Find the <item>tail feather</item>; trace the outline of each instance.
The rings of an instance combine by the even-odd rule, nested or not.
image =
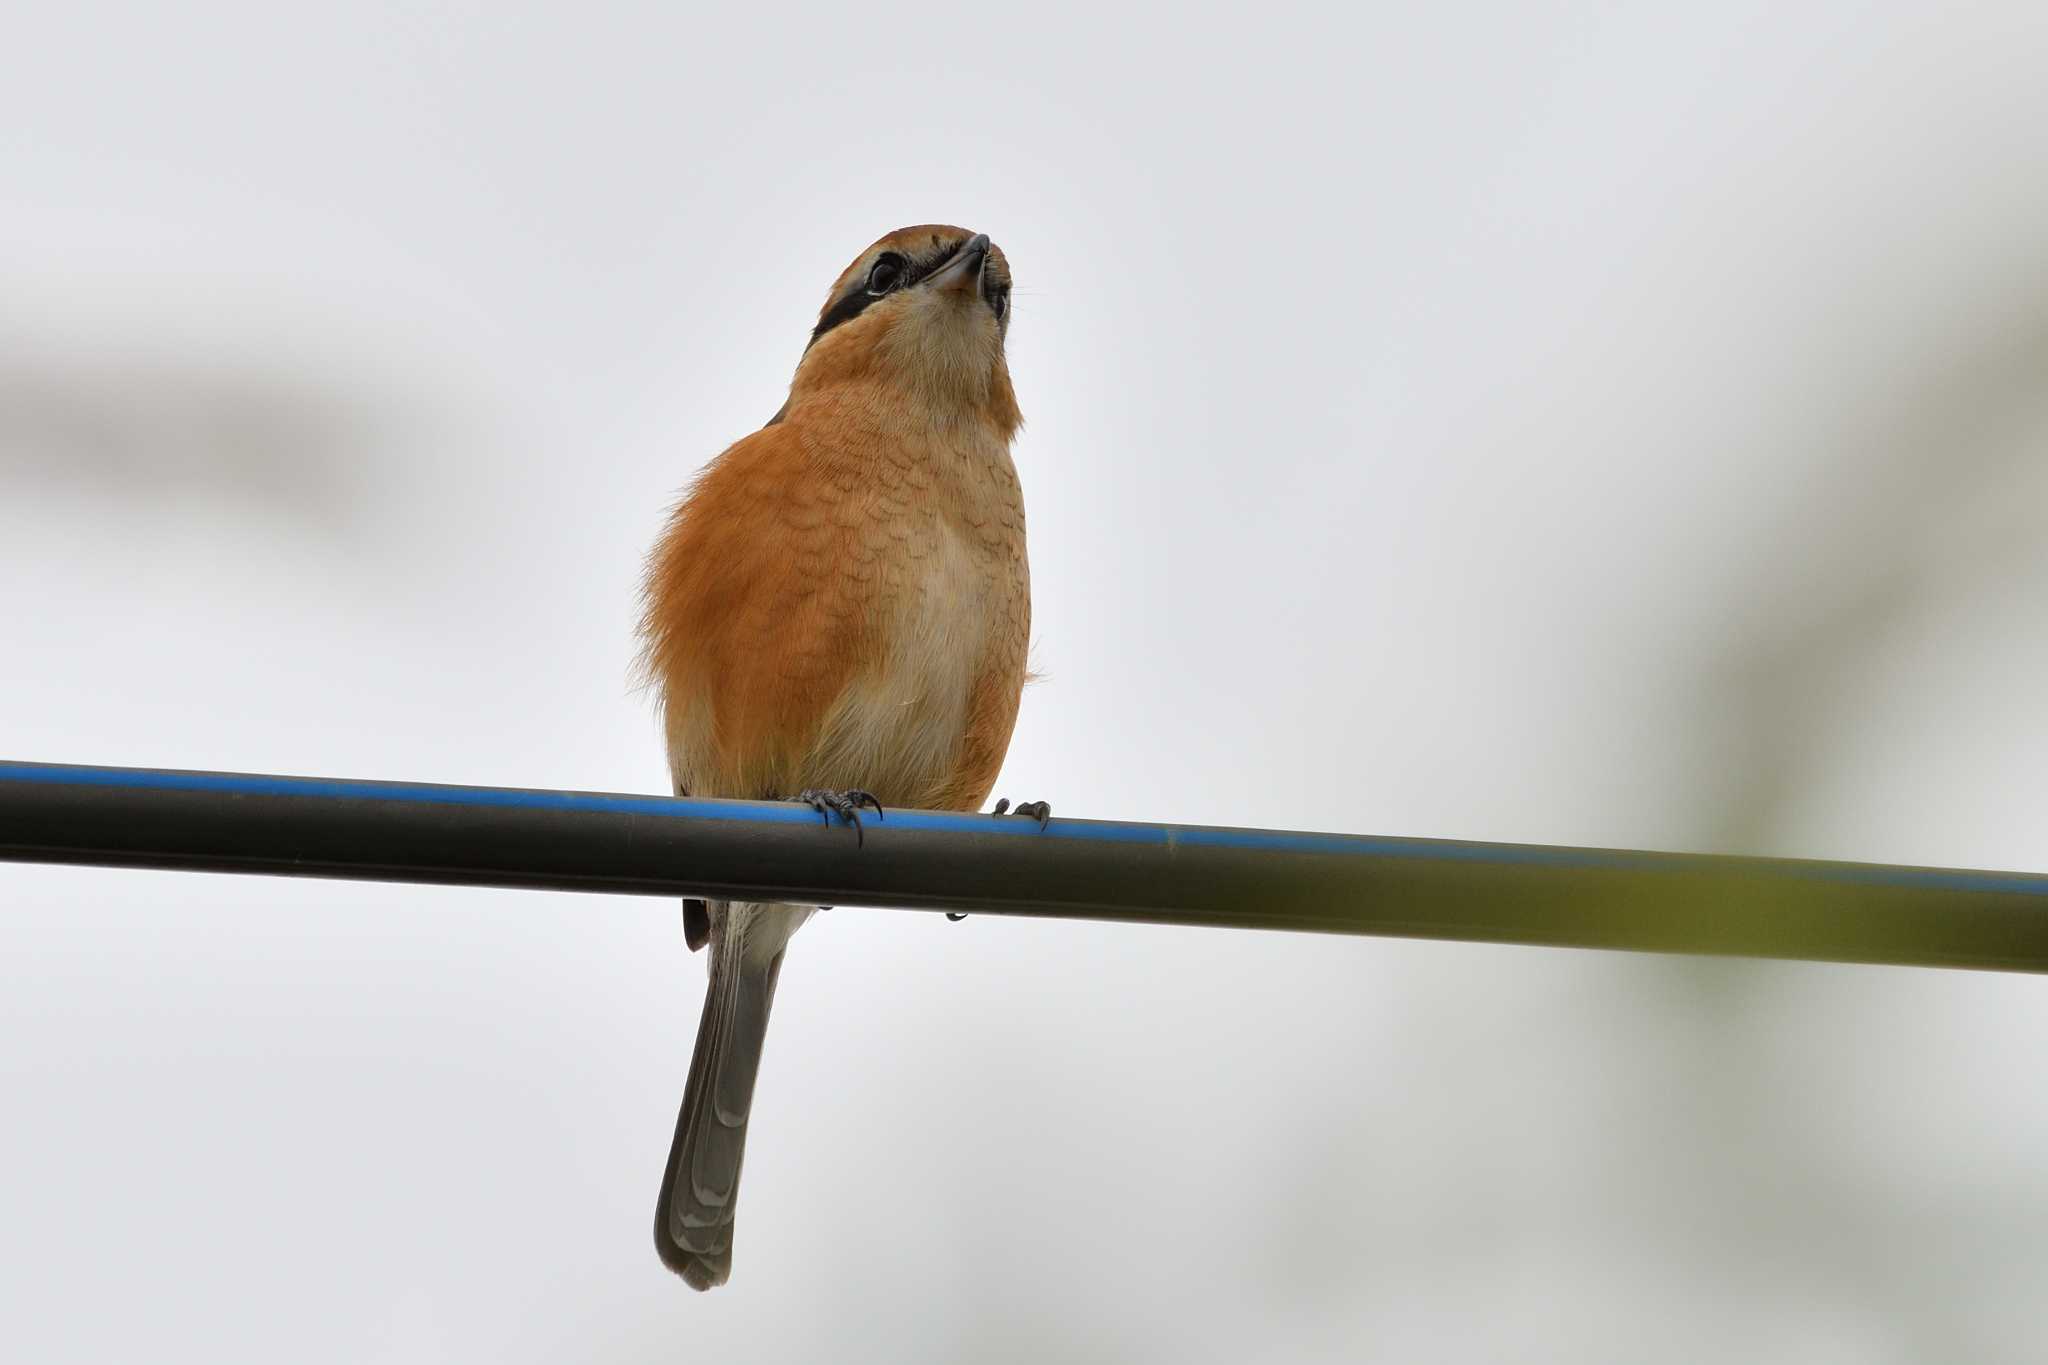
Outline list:
[[[747,953],[743,934],[714,935],[710,979],[688,1079],[661,1188],[655,1223],[655,1241],[662,1261],[699,1291],[724,1283],[730,1272],[734,1212],[747,1126],[773,995],[783,956],[781,949],[764,959]]]

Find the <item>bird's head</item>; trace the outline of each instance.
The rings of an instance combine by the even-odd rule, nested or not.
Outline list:
[[[1020,423],[1003,351],[1010,312],[1011,280],[1004,254],[984,235],[953,226],[923,225],[893,231],[863,251],[833,284],[791,385],[792,402],[812,391],[848,383],[876,384],[926,408],[937,420],[979,415],[995,422],[1006,438]]]

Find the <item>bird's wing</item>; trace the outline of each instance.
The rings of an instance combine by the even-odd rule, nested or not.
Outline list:
[[[649,672],[662,691],[671,766],[679,787],[696,794],[786,800],[811,781],[800,769],[837,697],[882,651],[879,605],[893,575],[886,561],[896,538],[889,522],[903,509],[856,469],[834,459],[794,423],[766,427],[732,446],[710,465],[675,510],[650,562],[644,624]]]

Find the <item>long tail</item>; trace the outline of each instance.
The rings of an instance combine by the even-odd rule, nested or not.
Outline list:
[[[655,1242],[662,1261],[699,1291],[724,1283],[730,1273],[734,1211],[749,1114],[783,951],[780,941],[765,955],[759,942],[748,952],[747,912],[771,908],[734,905],[728,910],[723,932],[712,934],[710,978],[690,1071],[661,1188],[655,1222]]]

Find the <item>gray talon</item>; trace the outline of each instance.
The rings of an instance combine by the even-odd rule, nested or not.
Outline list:
[[[857,837],[857,846],[864,846],[864,828],[860,814],[862,807],[871,807],[879,821],[886,818],[880,801],[871,793],[861,789],[849,789],[842,792],[808,787],[798,795],[797,800],[810,806],[821,814],[826,825],[830,826],[832,814],[836,814],[854,827]]]
[[[1041,830],[1045,829],[1051,816],[1051,805],[1043,801],[1021,803],[1012,810],[1008,798],[1000,799],[990,814],[997,817],[1010,814],[1036,819]]]

